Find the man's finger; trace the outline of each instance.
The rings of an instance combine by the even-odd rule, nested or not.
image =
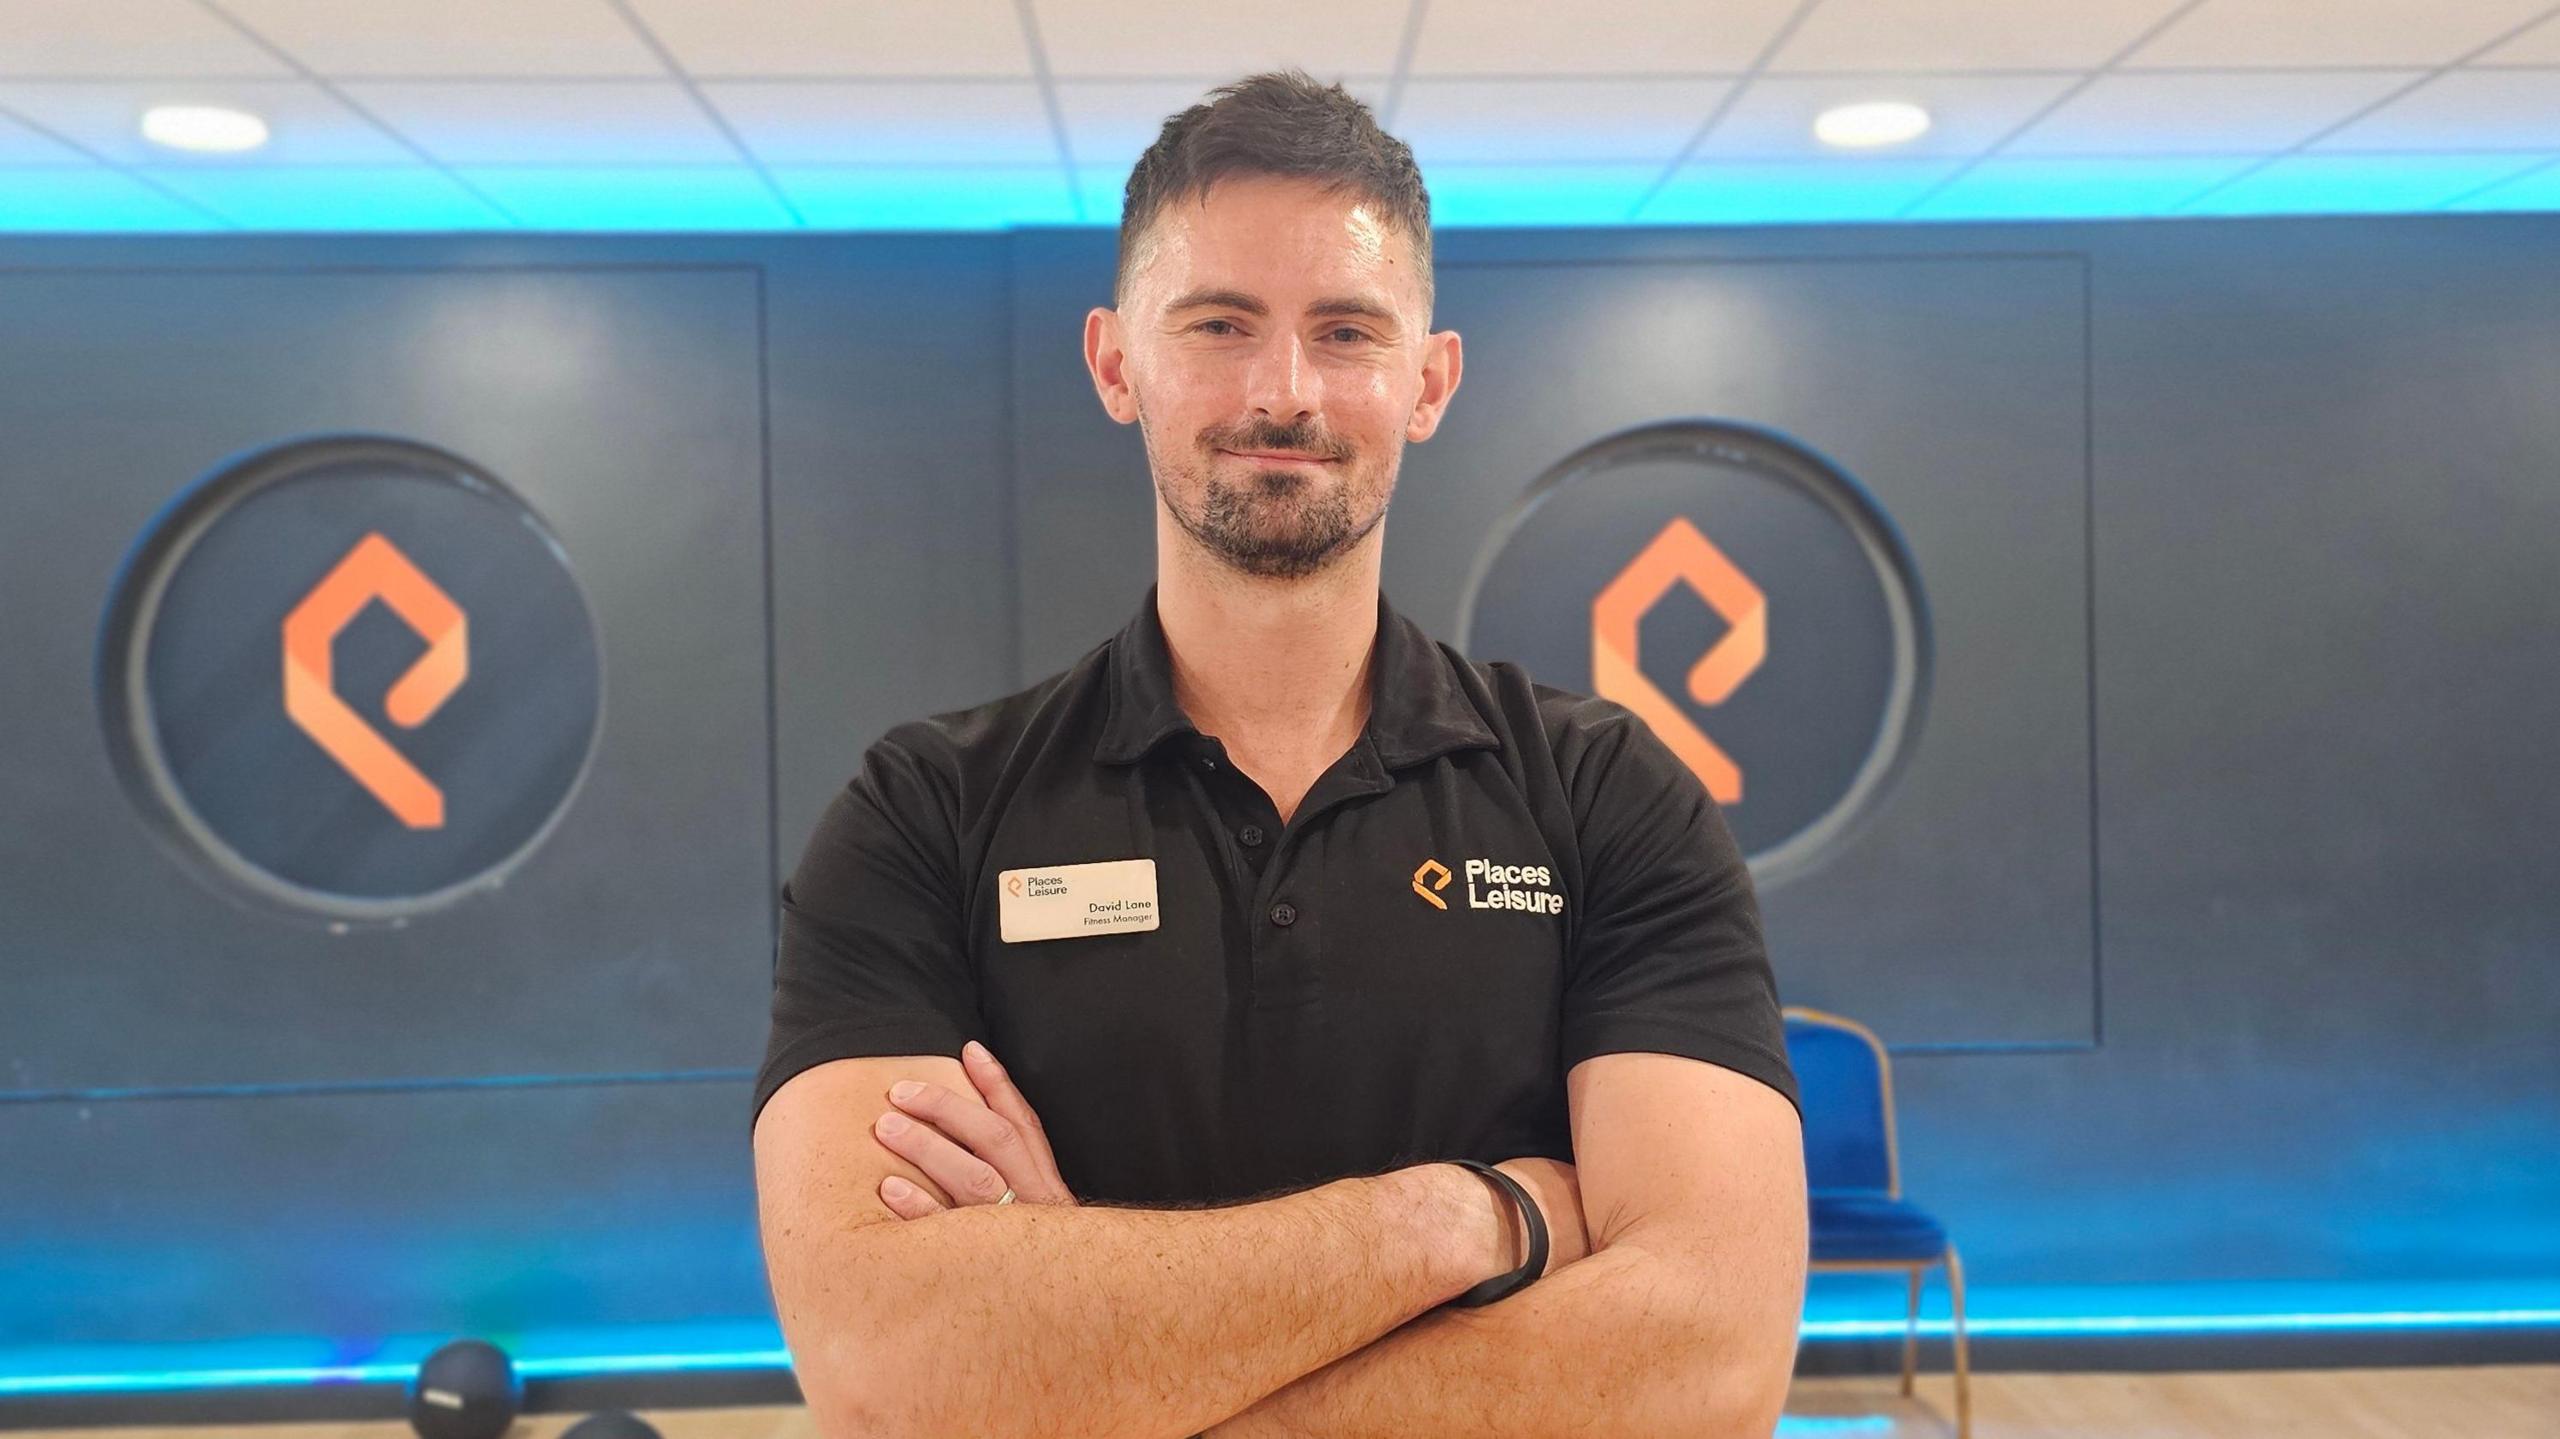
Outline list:
[[[1044,1176],[1017,1124],[988,1107],[977,1095],[961,1095],[937,1084],[909,1081],[892,1087],[888,1097],[900,1112],[926,1122],[1023,1189],[1032,1189]],[[989,1198],[1002,1194],[1002,1184]]]
[[[1035,1112],[989,1049],[973,1040],[964,1045],[963,1061],[980,1091],[998,1112],[1036,1132],[1046,1133]]]
[[[1002,1172],[937,1129],[936,1125],[891,1109],[874,1122],[876,1141],[913,1165],[957,1205],[995,1203],[1011,1181]]]
[[[915,1219],[942,1212],[945,1207],[931,1195],[897,1176],[889,1176],[882,1181],[880,1195],[885,1205],[901,1219]]]
[[[1037,1168],[1059,1197],[1070,1203],[1074,1201],[1055,1162],[1054,1152],[1037,1114],[989,1049],[973,1039],[965,1044],[962,1057],[965,1069],[990,1109],[1017,1126]]]

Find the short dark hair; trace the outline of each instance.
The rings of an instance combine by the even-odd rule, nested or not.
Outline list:
[[[1429,197],[1409,146],[1381,130],[1368,106],[1337,84],[1321,84],[1298,68],[1252,75],[1214,89],[1204,101],[1166,119],[1158,137],[1135,165],[1126,183],[1113,302],[1122,305],[1141,238],[1166,205],[1178,199],[1205,197],[1214,182],[1231,176],[1258,175],[1316,180],[1329,192],[1356,190],[1381,205],[1412,244],[1426,314],[1434,293]]]

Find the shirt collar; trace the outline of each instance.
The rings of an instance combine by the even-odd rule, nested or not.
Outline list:
[[[1404,768],[1459,749],[1501,747],[1458,680],[1455,661],[1421,627],[1394,609],[1381,589],[1378,600],[1371,712],[1364,734],[1388,769]],[[1169,653],[1157,608],[1157,587],[1152,584],[1134,616],[1111,643],[1107,678],[1109,710],[1094,756],[1102,764],[1137,762],[1173,736],[1199,733],[1173,697]]]

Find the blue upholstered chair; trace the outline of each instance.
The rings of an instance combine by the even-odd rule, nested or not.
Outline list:
[[[1952,1339],[1958,1435],[1970,1439],[1969,1372],[1961,1260],[1940,1222],[1901,1196],[1890,1063],[1884,1045],[1872,1031],[1846,1017],[1790,1006],[1784,1010],[1787,1046],[1802,1098],[1808,1188],[1810,1192],[1811,1266],[1814,1271],[1906,1271],[1909,1277],[1901,1393],[1912,1395],[1917,1343],[1916,1326],[1924,1272],[1939,1263],[1946,1265],[1953,1312]]]

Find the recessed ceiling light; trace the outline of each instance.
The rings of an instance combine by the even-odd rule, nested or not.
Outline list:
[[[141,131],[146,138],[167,148],[198,152],[229,153],[254,149],[265,144],[270,132],[264,121],[252,113],[223,107],[170,105],[153,107],[142,116]]]
[[[1872,148],[1905,142],[1925,132],[1931,123],[1928,113],[1917,105],[1895,101],[1846,104],[1823,111],[1813,126],[1817,137],[1826,144],[1842,148]]]

